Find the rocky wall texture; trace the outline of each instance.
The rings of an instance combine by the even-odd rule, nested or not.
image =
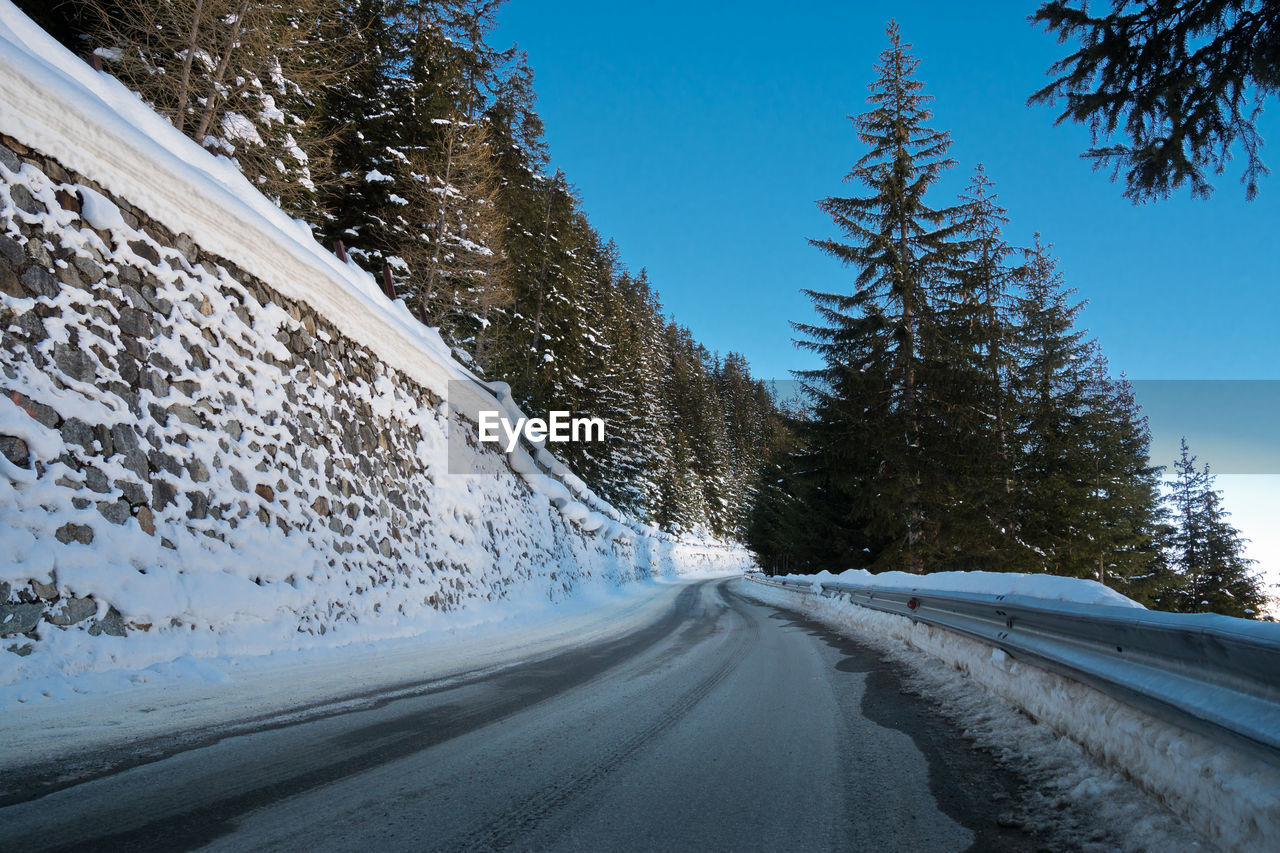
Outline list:
[[[381,364],[368,348],[339,334],[323,316],[204,250],[188,235],[174,234],[128,203],[9,138],[0,138],[0,636],[4,648],[19,655],[65,643],[61,635],[193,635],[225,643],[228,629],[245,629],[267,647],[290,634],[396,635],[421,630],[442,613],[497,598],[562,596],[586,580],[618,583],[675,567],[723,568],[723,553],[631,537],[603,537],[576,528],[511,471],[502,455],[470,445],[476,476],[448,475],[448,406],[405,377]]]

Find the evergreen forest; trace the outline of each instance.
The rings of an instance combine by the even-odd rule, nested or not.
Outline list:
[[[1127,379],[1113,374],[1099,346],[1078,323],[1083,306],[1058,270],[1050,244],[1038,233],[1022,247],[1006,241],[1007,218],[992,178],[976,163],[964,191],[950,199],[939,192],[940,177],[958,165],[949,157],[950,135],[932,124],[931,100],[917,76],[919,61],[891,22],[865,112],[851,118],[863,153],[844,179],[856,192],[819,201],[840,236],[810,242],[849,270],[851,287],[842,293],[809,291],[815,319],[794,324],[798,346],[817,355],[820,367],[798,372],[803,400],[784,414],[786,429],[761,479],[747,537],[767,571],[811,572],[848,569],[917,572],[960,570],[1036,572],[1097,580],[1152,608],[1256,616],[1265,599],[1238,532],[1229,523],[1207,467],[1197,468],[1184,443],[1171,490],[1149,457],[1150,433]]]
[[[613,243],[592,226],[568,175],[552,167],[527,56],[492,43],[501,0],[18,0],[24,11],[87,61],[118,78],[203,148],[232,160],[248,179],[290,215],[309,223],[319,240],[378,277],[479,376],[507,382],[531,415],[560,408],[606,420],[608,441],[557,447],[571,469],[620,510],[671,531],[746,541],[767,572],[1011,570],[1095,579],[1153,608],[1255,616],[1264,596],[1209,473],[1185,447],[1168,474],[1149,458],[1150,434],[1130,386],[1080,324],[1082,305],[1059,271],[1047,236],[1014,241],[992,177],[979,165],[953,162],[948,131],[938,128],[910,46],[891,23],[864,112],[852,118],[860,155],[844,179],[852,193],[819,201],[835,232],[810,243],[848,271],[848,290],[808,291],[815,314],[795,324],[796,342],[819,366],[797,373],[802,398],[782,404],[739,353],[711,353],[665,311],[645,270],[627,269]],[[941,176],[962,167],[971,176],[959,196],[945,197]]]

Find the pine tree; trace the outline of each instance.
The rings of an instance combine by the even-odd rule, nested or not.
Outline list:
[[[1200,567],[1207,563],[1205,544],[1208,534],[1203,513],[1204,497],[1210,486],[1208,469],[1197,468],[1197,460],[1190,452],[1185,437],[1181,443],[1179,459],[1175,463],[1171,499],[1175,523],[1171,544],[1174,562],[1184,582],[1182,592],[1186,599],[1178,606],[1179,610],[1193,610],[1194,601],[1191,597],[1191,588],[1195,583]]]
[[[765,464],[760,469],[753,488],[751,508],[746,520],[744,541],[757,556],[761,567],[768,573],[808,572],[810,567],[803,558],[813,540],[811,524],[816,508],[798,488],[795,459],[799,448],[798,429],[799,419],[796,412],[782,409],[775,420],[776,427],[769,443]],[[827,568],[837,565],[827,562]]]
[[[91,44],[91,34],[99,20],[100,12],[88,3],[80,0],[63,0],[57,3],[46,0],[15,0],[15,6],[70,51],[83,56],[92,51],[95,45]]]
[[[819,355],[825,367],[795,373],[808,406],[796,419],[798,447],[785,461],[789,467],[784,473],[793,492],[813,516],[806,547],[797,550],[797,562],[816,571],[821,567],[866,568],[893,543],[883,532],[871,533],[872,519],[867,495],[877,495],[877,477],[880,473],[881,438],[872,424],[893,424],[893,389],[890,376],[894,361],[887,332],[890,325],[870,300],[809,291],[822,324],[792,324],[803,337],[796,344]]]
[[[724,419],[725,441],[727,445],[726,497],[728,504],[726,533],[739,540],[746,538],[747,510],[752,504],[762,468],[769,463],[778,426],[774,414],[776,408],[773,400],[763,383],[752,378],[747,360],[743,355],[731,352],[726,355],[713,376]]]
[[[598,321],[604,328],[592,331],[593,342],[602,361],[599,371],[594,374],[597,411],[607,421],[607,439],[603,447],[590,449],[598,492],[619,509],[636,517],[647,518],[644,496],[648,490],[644,481],[651,425],[646,422],[646,413],[655,393],[646,367],[649,354],[643,346],[645,313],[650,309],[648,287],[643,274],[634,278],[626,269],[614,270],[612,286],[604,293],[601,308],[607,313]],[[610,245],[610,256],[616,260],[616,249]]]
[[[409,197],[394,196],[390,201],[404,210],[394,214],[405,225],[405,239],[393,247],[412,275],[398,293],[408,298],[425,324],[443,329],[449,342],[467,347],[483,363],[490,316],[497,307],[507,304],[511,296],[502,261],[501,241],[506,222],[498,204],[497,174],[487,137],[487,127],[458,118],[435,120],[440,129],[435,150],[414,151],[407,159]]]
[[[1083,424],[1089,441],[1087,458],[1093,463],[1085,481],[1091,486],[1086,511],[1077,524],[1093,539],[1096,556],[1096,580],[1114,587],[1131,598],[1146,602],[1160,589],[1159,565],[1161,557],[1163,513],[1160,484],[1161,468],[1149,462],[1150,433],[1126,378],[1111,379],[1104,359],[1096,357],[1091,369],[1089,394]]]
[[[1179,580],[1178,588],[1169,597],[1174,609],[1185,612],[1211,612],[1246,618],[1257,618],[1266,601],[1260,579],[1251,572],[1253,561],[1244,556],[1244,540],[1228,520],[1229,515],[1221,506],[1221,494],[1214,487],[1214,479],[1207,464],[1198,468],[1184,437],[1179,458],[1175,464],[1171,499],[1175,532],[1171,540],[1171,562]]]
[[[854,501],[848,513],[837,513],[865,528],[866,538],[880,544],[872,560],[877,567],[922,571],[926,557],[936,552],[950,497],[949,473],[921,445],[935,425],[930,420],[935,394],[946,394],[946,379],[937,374],[945,359],[939,351],[938,290],[953,272],[963,248],[956,241],[959,213],[955,208],[934,209],[924,196],[953,161],[947,157],[949,134],[928,128],[930,99],[914,76],[918,63],[901,39],[895,22],[887,28],[891,47],[881,54],[867,112],[853,119],[859,138],[870,150],[856,162],[846,181],[869,189],[867,196],[827,198],[818,204],[851,241],[815,240],[810,243],[859,270],[852,296],[807,291],[825,324],[797,324],[806,346],[821,355],[827,367],[801,375],[820,421],[843,421],[848,428],[828,437],[825,427],[810,437],[810,452],[852,465],[834,469],[833,475],[843,479],[832,491]],[[856,435],[859,448],[823,448],[825,440],[849,441],[841,436]]]
[[[1065,288],[1049,250],[1037,236],[1022,275],[1024,293],[1017,301],[1015,310],[1023,350],[1015,377],[1017,396],[1016,432],[1019,447],[1015,504],[1018,508],[1017,541],[1030,552],[1025,558],[1036,568],[1052,574],[1090,577],[1095,544],[1081,520],[1087,515],[1092,489],[1087,473],[1092,468],[1084,415],[1088,402],[1090,364],[1095,348],[1073,324],[1083,305],[1070,302],[1072,291]]]
[[[1203,512],[1207,537],[1204,549],[1205,563],[1191,589],[1191,596],[1195,609],[1244,618],[1258,618],[1266,600],[1261,581],[1252,571],[1253,561],[1244,555],[1245,541],[1229,521],[1229,513],[1222,508],[1220,492],[1211,488],[1204,495]]]
[[[1017,357],[1015,346],[1016,332],[1010,326],[1012,290],[1019,271],[1011,265],[1012,248],[1001,237],[1007,217],[982,166],[978,165],[959,203],[965,250],[953,277],[940,291],[936,374],[944,383],[942,394],[935,394],[935,431],[926,444],[945,467],[955,490],[946,518],[943,548],[955,554],[946,561],[953,567],[992,570],[1011,568],[1016,550],[1012,547],[1014,458],[1010,420],[1014,407],[1012,376]]]
[[[449,0],[443,4],[444,28],[457,48],[452,74],[458,81],[459,102],[467,119],[474,121],[486,110],[503,84],[501,79],[518,54],[514,47],[499,49],[489,44],[488,38],[496,28],[498,11],[507,0]]]
[[[677,466],[675,420],[670,399],[667,395],[665,382],[672,372],[672,354],[666,345],[666,324],[657,295],[648,290],[646,273],[642,270],[640,277],[645,284],[645,300],[648,307],[641,315],[639,341],[642,357],[636,366],[636,380],[640,387],[637,409],[642,419],[649,427],[643,453],[641,486],[645,517],[652,523],[661,525],[663,519],[675,514],[670,504],[672,489],[664,484],[669,483]]]
[[[315,219],[316,189],[312,173],[323,154],[327,140],[313,129],[320,86],[342,74],[343,68],[334,61],[346,34],[331,26],[336,14],[337,0],[168,0],[162,4],[145,0],[83,0],[80,20],[89,26],[85,38],[110,71],[179,129],[208,149],[231,158],[251,182],[291,214]]]
[[[510,380],[520,398],[536,409],[543,409],[558,388],[563,387],[563,364],[556,364],[558,336],[562,334],[560,310],[572,296],[572,286],[567,274],[575,237],[569,233],[579,202],[561,171],[549,178],[527,171],[527,162],[520,158],[500,162],[502,186],[500,191],[501,205],[509,214],[509,225],[504,238],[516,310],[499,320],[502,349],[491,354],[494,371]],[[514,176],[509,170],[513,167],[518,171]]]
[[[1176,188],[1188,183],[1193,197],[1207,197],[1212,191],[1207,174],[1222,173],[1237,143],[1246,157],[1242,178],[1247,199],[1256,196],[1258,178],[1269,173],[1259,156],[1262,140],[1255,125],[1265,102],[1280,90],[1280,13],[1275,4],[1264,0],[1163,0],[1159,2],[1112,1],[1108,14],[1092,15],[1087,4],[1055,0],[1043,3],[1032,18],[1059,34],[1059,40],[1079,39],[1080,49],[1051,66],[1050,73],[1061,75],[1030,97],[1029,102],[1066,101],[1058,122],[1069,119],[1089,125],[1095,146],[1122,128],[1129,142],[1099,146],[1085,152],[1098,166],[1113,165],[1112,179],[1125,169],[1126,196],[1136,202],[1165,197]]]
[[[318,239],[333,248],[340,240],[352,256],[371,272],[379,272],[389,260],[398,276],[408,275],[408,266],[396,259],[394,247],[406,238],[386,213],[395,207],[390,198],[396,194],[396,179],[407,170],[412,109],[403,71],[407,61],[409,39],[402,25],[403,0],[352,0],[342,4],[332,29],[349,33],[336,60],[350,72],[327,82],[321,92],[322,111],[317,121],[331,140],[328,168],[317,180],[321,216],[318,225]]]

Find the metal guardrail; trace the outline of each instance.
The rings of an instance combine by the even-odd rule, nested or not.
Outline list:
[[[1211,614],[1176,614],[1130,608],[1044,600],[1023,596],[894,589],[822,581],[816,593],[812,581],[746,575],[750,581],[806,594],[845,599],[861,606],[947,629],[997,647],[1014,658],[1085,683],[1124,703],[1141,709],[1170,723],[1220,741],[1228,740],[1280,766],[1280,626]]]

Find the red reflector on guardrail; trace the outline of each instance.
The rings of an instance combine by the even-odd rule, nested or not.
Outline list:
[[[908,609],[913,611],[917,608],[919,604],[918,599],[913,597],[908,600],[907,605]]]

